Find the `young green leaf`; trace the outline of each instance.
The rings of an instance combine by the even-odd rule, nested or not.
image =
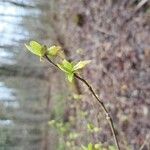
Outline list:
[[[58,52],[62,49],[61,48],[60,46],[50,46],[52,47],[48,48],[48,50],[47,54],[51,56],[57,56]]]
[[[90,142],[88,145],[88,150],[93,150],[93,146]]]
[[[65,65],[61,64],[57,64],[58,67],[64,72],[69,74],[70,73],[71,73],[69,69],[63,66]]]
[[[68,69],[68,71],[69,69],[71,73],[73,71],[73,67],[72,63],[68,62],[65,58],[62,63],[64,67]]]
[[[73,68],[74,71],[84,68],[85,66],[91,62],[90,60],[87,60],[83,61],[79,61]]]
[[[70,83],[71,82],[72,82],[74,78],[73,65],[73,64],[69,62],[65,59],[64,59],[62,63],[63,64],[57,64],[57,65],[61,70],[65,72],[67,77]]]
[[[57,64],[57,65],[60,69],[66,73],[73,73],[73,65],[71,63],[64,59],[62,63],[63,64]]]
[[[43,46],[37,42],[35,41],[30,41],[29,45],[25,44],[26,47],[29,51],[38,56],[43,57],[46,51],[46,50],[45,46]]]
[[[67,75],[68,81],[71,82],[73,81],[74,77],[74,73],[70,73],[68,74]]]
[[[70,83],[71,82],[72,82],[74,78],[74,75],[75,71],[82,68],[90,62],[91,61],[81,61],[75,65],[72,61],[71,63],[65,59],[64,59],[62,63],[63,64],[57,64],[57,65],[61,70],[65,72]]]
[[[32,49],[34,49],[37,50],[35,49],[41,50],[42,46],[41,44],[35,41],[30,41],[30,47],[31,45]]]
[[[94,147],[95,150],[102,150],[102,145],[100,144],[95,144]]]

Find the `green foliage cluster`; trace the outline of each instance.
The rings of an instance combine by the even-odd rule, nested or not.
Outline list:
[[[40,59],[44,58],[46,56],[50,58],[57,57],[57,56],[61,56],[61,53],[62,51],[60,46],[54,46],[48,47],[45,45],[43,45],[35,41],[30,41],[29,45],[25,44],[26,48],[32,53],[40,57]],[[65,72],[66,75],[69,82],[72,82],[74,78],[75,73],[79,72],[77,71],[83,68],[88,64],[90,63],[90,60],[80,61],[78,63],[70,62],[65,59],[64,58],[60,64],[58,62],[57,66],[64,72]]]
[[[68,123],[64,123],[60,121],[52,120],[48,122],[48,125],[52,127],[53,127],[59,131],[59,133],[64,134],[68,132],[69,132],[70,126],[70,124]]]
[[[72,82],[74,77],[74,74],[79,70],[83,68],[88,64],[90,63],[90,60],[80,61],[76,64],[72,62],[71,63],[65,59],[62,61],[62,64],[57,64],[60,69],[64,72],[65,72],[68,79],[68,81]]]
[[[90,63],[90,60],[86,60],[77,62],[78,63],[72,62],[70,62],[63,57],[63,59],[61,54],[63,53],[61,47],[59,46],[54,46],[48,47],[45,45],[43,45],[35,41],[32,41],[28,44],[30,45],[25,44],[26,48],[32,53],[41,58],[39,59],[45,58],[52,64],[56,67],[63,71],[66,75],[67,78],[69,82],[72,82],[74,78],[75,77],[80,80],[85,84],[86,84],[89,89],[93,95],[102,107],[106,115],[108,116],[108,112],[106,108],[101,101],[96,95],[94,91],[87,81],[77,75],[78,71],[82,69],[88,64]],[[60,133],[61,137],[60,135],[59,139],[61,143],[61,145],[59,142],[60,147],[57,149],[61,150],[65,150],[66,145],[69,149],[76,150],[76,149],[81,150],[115,150],[115,146],[114,145],[110,145],[108,148],[104,147],[101,143],[97,144],[89,142],[87,146],[81,145],[76,144],[76,140],[77,140],[82,136],[84,136],[80,133],[76,133],[75,131],[72,131],[70,122],[64,123],[63,121],[61,121],[52,120],[48,122],[49,126],[53,127],[53,128],[57,129],[58,133]],[[88,123],[86,128],[88,133],[91,134],[96,133],[100,131],[100,128],[94,126],[94,124],[90,123]],[[109,123],[111,127],[114,138],[115,139],[118,150],[120,150],[117,139],[115,133],[113,124],[109,119]],[[55,60],[54,58],[58,57],[61,58],[56,60],[60,62],[55,62]],[[76,99],[80,99],[82,97],[75,95]],[[52,59],[53,59],[53,61],[51,60]]]
[[[48,122],[48,125],[54,129],[56,130],[59,135],[58,149],[61,150],[66,150],[66,148],[69,149],[67,148],[74,150],[76,149],[75,143],[76,139],[78,139],[80,136],[80,134],[75,132],[76,131],[72,131],[70,122],[65,123],[62,121],[61,121],[52,120]]]
[[[57,130],[58,134],[62,135],[60,136],[62,137],[58,136],[62,139],[59,141],[59,145],[61,145],[61,149],[60,147],[57,149],[61,150],[65,150],[67,146],[68,149],[75,150],[116,150],[115,146],[114,145],[110,145],[107,147],[103,146],[103,144],[101,143],[92,144],[91,142],[87,144],[87,146],[82,145],[78,146],[75,144],[77,139],[83,136],[82,135],[81,133],[78,133],[74,131],[72,131],[71,126],[69,122],[65,123],[61,121],[52,120],[48,122],[48,124],[51,128],[52,127]],[[98,128],[93,125],[95,124],[89,123],[87,125],[87,132],[89,133],[89,137],[93,132],[99,132],[99,128]]]
[[[61,49],[61,47],[59,46],[54,46],[48,47],[45,45],[43,45],[35,41],[31,41],[30,40],[29,45],[25,44],[26,48],[32,53],[40,57],[41,58],[42,58],[46,55],[49,57],[53,57],[57,56],[59,52]]]
[[[101,131],[100,130],[100,128],[94,126],[94,124],[90,123],[88,123],[87,126],[88,131],[92,133],[97,132]]]

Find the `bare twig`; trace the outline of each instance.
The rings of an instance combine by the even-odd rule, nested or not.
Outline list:
[[[113,120],[108,112],[108,111],[105,106],[104,104],[98,97],[95,93],[93,89],[88,82],[84,79],[80,77],[76,74],[75,73],[75,77],[81,81],[85,84],[86,84],[86,85],[89,89],[90,91],[99,103],[104,112],[106,116],[107,121],[108,120],[113,136],[118,150],[120,150],[119,144],[118,141],[115,130],[113,122]]]
[[[52,64],[57,68],[59,69],[59,67],[52,61],[50,60],[52,59],[48,59],[50,58],[46,55],[45,54],[45,58]]]
[[[139,150],[143,150],[144,147],[150,139],[150,135],[149,133],[145,140],[143,144],[141,146]]]
[[[114,126],[113,120],[108,112],[108,111],[105,106],[104,104],[98,97],[91,86],[87,81],[76,74],[75,73],[75,78],[76,78],[84,83],[89,89],[92,94],[98,102],[103,110],[106,116],[106,120],[107,119],[111,129],[115,142],[117,149],[120,150],[119,142],[118,141]],[[45,55],[45,57],[48,61],[49,62],[56,67],[59,68],[56,64],[47,57],[47,55]]]
[[[135,9],[136,12],[144,5],[149,1],[147,0],[141,0],[138,4]]]

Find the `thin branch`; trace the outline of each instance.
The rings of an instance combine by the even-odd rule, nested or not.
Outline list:
[[[50,60],[52,59],[48,59],[50,58],[46,55],[45,54],[45,58],[53,65],[57,68],[60,68],[52,61]]]
[[[107,121],[108,120],[113,136],[118,150],[120,150],[119,144],[116,134],[114,126],[113,120],[108,112],[108,111],[105,106],[104,104],[98,97],[95,93],[93,89],[88,82],[84,79],[80,77],[76,74],[75,73],[75,77],[81,81],[85,84],[86,84],[86,85],[89,89],[90,91],[99,103],[104,112],[106,116]]]
[[[150,135],[149,133],[145,140],[143,144],[141,146],[139,150],[143,150],[143,149],[147,143],[150,139]]]
[[[108,112],[108,111],[105,106],[104,104],[98,97],[91,86],[87,81],[76,74],[75,73],[75,78],[76,78],[83,82],[89,89],[89,90],[98,102],[103,110],[106,116],[106,120],[107,119],[111,129],[115,142],[117,149],[120,150],[119,142],[118,141],[114,126],[113,120]],[[45,57],[48,61],[49,62],[56,67],[59,68],[56,64],[49,59],[47,55],[45,55]]]
[[[138,4],[135,9],[136,12],[149,1],[147,0],[141,0]]]

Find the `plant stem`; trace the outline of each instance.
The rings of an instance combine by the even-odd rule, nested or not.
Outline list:
[[[85,84],[86,84],[86,85],[89,89],[92,94],[96,99],[99,103],[104,112],[106,116],[106,118],[108,121],[113,135],[116,145],[117,149],[120,150],[119,142],[118,141],[114,126],[113,120],[108,112],[108,111],[105,106],[104,104],[98,97],[89,83],[84,79],[80,77],[76,74],[75,73],[75,77],[81,81]]]
[[[52,61],[50,60],[52,59],[48,59],[50,58],[46,55],[44,56],[48,61],[49,62],[57,68],[59,69],[59,67]]]
[[[113,120],[108,112],[108,111],[105,106],[104,104],[99,98],[96,94],[91,86],[87,81],[76,74],[75,73],[75,78],[76,78],[83,82],[89,89],[92,94],[98,102],[103,110],[106,116],[106,120],[107,120],[109,124],[114,138],[117,149],[120,150],[119,142],[118,141],[114,126]],[[59,68],[54,62],[49,59],[47,55],[45,55],[45,58],[53,65],[59,69]]]

